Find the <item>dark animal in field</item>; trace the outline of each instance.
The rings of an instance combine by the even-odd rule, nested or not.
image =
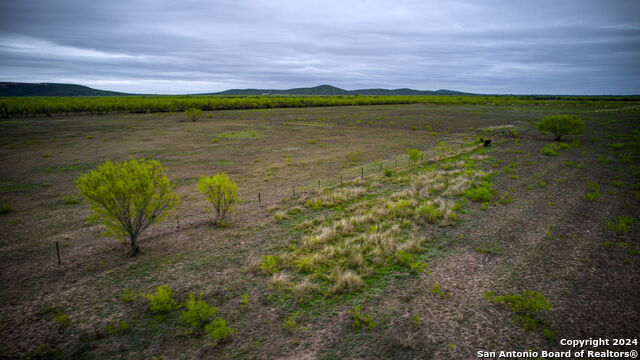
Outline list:
[[[486,140],[482,138],[480,138],[480,142],[484,144],[484,147],[486,147],[490,146],[491,142],[491,139],[486,139]]]

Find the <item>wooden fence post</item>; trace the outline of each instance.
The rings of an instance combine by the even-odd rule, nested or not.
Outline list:
[[[58,241],[55,242],[57,255],[58,263],[60,266],[61,264],[61,259],[60,254],[59,245]]]

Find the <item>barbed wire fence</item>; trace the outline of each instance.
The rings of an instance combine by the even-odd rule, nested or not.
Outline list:
[[[358,178],[363,179],[376,174],[383,174],[385,170],[405,170],[415,165],[443,160],[447,158],[457,156],[467,151],[460,151],[467,147],[470,152],[483,145],[479,143],[474,145],[459,138],[448,138],[449,143],[445,145],[443,140],[438,146],[420,150],[421,154],[420,159],[413,162],[408,154],[400,154],[384,159],[343,169],[333,176],[327,178],[311,180],[303,183],[289,185],[284,191],[280,189],[275,191],[276,197],[261,191],[254,195],[255,199],[246,201],[251,202],[255,201],[262,209],[279,203],[288,198],[297,198],[305,195],[314,194],[321,190],[333,188],[353,181]],[[522,129],[508,126],[495,126],[482,129],[478,129],[476,135],[483,135],[498,138],[507,139],[517,137]],[[449,156],[446,152],[452,152]]]

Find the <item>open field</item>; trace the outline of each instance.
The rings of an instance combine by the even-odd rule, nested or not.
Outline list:
[[[564,102],[487,104],[401,104],[209,111],[198,122],[180,122],[183,113],[84,115],[44,118],[16,118],[0,120],[0,203],[11,208],[0,216],[0,358],[44,358],[185,359],[194,358],[277,359],[467,359],[481,350],[569,350],[558,343],[560,338],[637,338],[640,333],[640,235],[640,109],[638,101],[582,102],[567,107]],[[78,176],[108,159],[115,161],[142,157],[160,160],[181,197],[178,215],[151,227],[141,238],[142,255],[130,259],[117,241],[101,237],[101,228],[84,223],[89,211],[73,185]],[[203,330],[193,332],[181,321],[180,309],[159,315],[149,311],[145,297],[124,295],[148,293],[167,283],[180,303],[192,292],[200,294],[236,332],[229,341],[214,343]],[[224,171],[238,184],[241,201],[228,227],[215,227],[205,201],[194,187],[199,176]],[[587,123],[586,135],[569,137],[557,156],[542,155],[542,149],[552,143],[552,136],[536,133],[531,122],[555,113],[574,113]],[[526,290],[539,291],[554,307],[532,317],[533,325],[525,329],[506,304],[490,301],[485,293],[518,294]],[[515,138],[493,137],[492,147],[482,149],[475,140],[488,134],[483,128],[513,126],[521,136]],[[355,306],[371,317],[371,328],[353,329]],[[425,152],[424,162],[409,163],[405,151],[411,147]],[[63,265],[57,265],[55,242],[60,244]]]

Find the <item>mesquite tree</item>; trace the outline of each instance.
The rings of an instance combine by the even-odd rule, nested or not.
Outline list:
[[[550,115],[542,118],[536,125],[537,130],[543,133],[552,133],[555,137],[555,141],[561,141],[562,136],[569,134],[583,134],[585,126],[584,122],[574,115]]]
[[[202,110],[198,108],[190,108],[184,111],[184,115],[188,118],[193,122],[197,121],[198,119],[202,114]]]
[[[121,163],[108,161],[77,179],[76,184],[80,192],[87,200],[89,206],[93,213],[89,218],[90,221],[103,225],[106,229],[106,235],[118,237],[126,244],[126,236],[130,242],[130,256],[136,256],[140,251],[138,243],[139,236],[151,225],[165,219],[179,203],[179,197],[173,190],[172,184],[166,176],[163,168],[157,160],[139,160],[133,159]]]
[[[237,184],[230,180],[226,173],[220,172],[213,177],[201,176],[197,184],[197,189],[204,194],[207,199],[213,206],[216,212],[216,223],[222,224],[228,213],[233,212],[233,209],[238,200],[237,193]]]

